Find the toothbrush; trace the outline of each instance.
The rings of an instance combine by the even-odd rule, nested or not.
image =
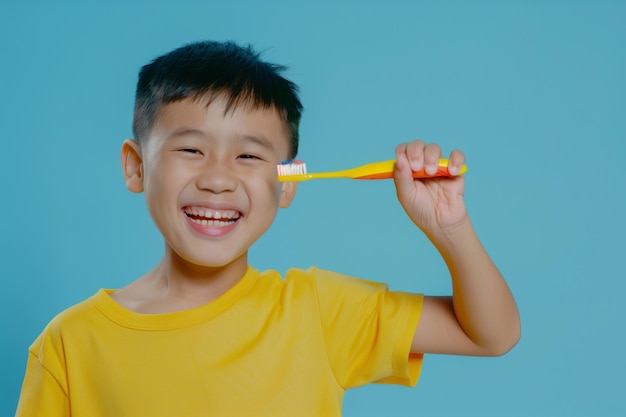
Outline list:
[[[346,178],[362,180],[387,179],[393,178],[393,172],[395,164],[395,160],[391,160],[371,163],[349,169],[339,171],[316,173],[306,173],[306,164],[300,160],[292,160],[290,161],[284,161],[277,166],[278,174],[278,180],[281,182],[292,182],[326,178]],[[437,172],[433,175],[426,174],[424,167],[421,171],[413,172],[413,178],[451,177],[448,171],[448,159],[440,159]],[[458,175],[462,175],[467,171],[467,167],[463,165]]]

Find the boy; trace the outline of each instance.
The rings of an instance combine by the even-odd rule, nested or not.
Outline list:
[[[397,146],[394,178],[398,199],[413,222],[428,236],[446,261],[451,273],[454,297],[432,297],[387,291],[386,286],[318,269],[288,271],[284,278],[274,271],[259,272],[247,264],[247,250],[270,227],[279,207],[289,207],[298,184],[277,182],[276,164],[296,156],[301,108],[296,86],[281,76],[282,67],[263,62],[253,50],[230,43],[201,42],[179,48],[143,67],[139,75],[133,129],[136,140],[125,140],[121,154],[124,177],[130,192],[144,193],[150,214],[164,237],[166,251],[161,262],[145,275],[119,291],[104,290],[55,317],[30,348],[26,374],[16,416],[124,417],[129,416],[340,416],[344,390],[374,381],[414,386],[418,377],[423,353],[494,356],[504,354],[516,344],[520,333],[519,313],[507,285],[478,240],[463,205],[463,177],[414,180],[410,173],[424,168],[432,174],[441,153],[438,146],[417,141]],[[450,172],[457,175],[465,159],[460,151],[450,154]]]

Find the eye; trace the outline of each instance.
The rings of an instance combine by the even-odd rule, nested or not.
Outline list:
[[[250,154],[242,154],[238,156],[238,158],[243,159],[262,159],[258,157],[258,156]]]
[[[198,149],[190,148],[182,148],[177,150],[180,152],[192,154],[196,154],[200,155],[202,154]]]

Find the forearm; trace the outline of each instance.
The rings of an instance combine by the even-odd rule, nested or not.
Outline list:
[[[484,355],[497,355],[504,354],[516,344],[520,336],[520,319],[516,304],[510,290],[503,277],[483,247],[469,219],[467,218],[451,232],[428,236],[441,254],[450,271],[453,291],[453,312],[462,330]]]

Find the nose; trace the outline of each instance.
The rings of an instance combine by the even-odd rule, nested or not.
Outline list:
[[[196,181],[198,189],[212,192],[217,194],[225,192],[234,191],[236,188],[238,183],[238,179],[232,167],[228,166],[228,164],[218,161],[211,161],[206,164],[198,175]]]

